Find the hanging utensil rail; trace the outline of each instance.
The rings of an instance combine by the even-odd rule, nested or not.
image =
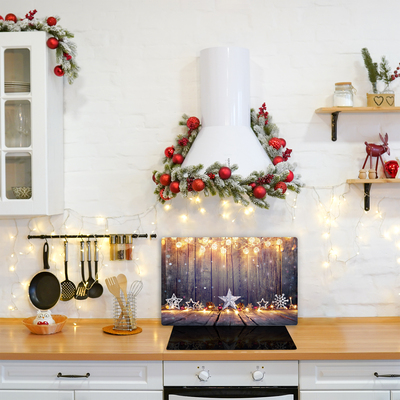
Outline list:
[[[77,235],[28,235],[27,238],[30,239],[63,239],[68,238],[66,239],[73,238],[83,239],[90,238],[106,238],[110,237],[110,235],[106,235],[88,234],[90,235],[83,234],[79,234]],[[155,234],[128,234],[131,235],[133,239],[140,238],[148,238],[153,239],[157,237],[157,235]]]

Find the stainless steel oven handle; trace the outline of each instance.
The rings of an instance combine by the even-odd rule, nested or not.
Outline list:
[[[374,374],[375,377],[380,378],[399,378],[400,376],[399,374],[382,374],[382,375],[377,373],[376,371]]]

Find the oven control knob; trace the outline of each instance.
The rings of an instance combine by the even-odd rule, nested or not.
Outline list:
[[[209,372],[210,371],[203,370],[201,371],[197,374],[197,376],[199,380],[205,382],[203,381],[208,381],[208,380],[211,376]]]
[[[265,373],[259,370],[255,370],[257,371],[252,372],[252,377],[254,381],[262,381],[264,377]]]

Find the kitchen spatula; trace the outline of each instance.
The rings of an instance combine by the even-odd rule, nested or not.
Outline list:
[[[65,267],[65,279],[61,284],[61,298],[59,298],[63,301],[68,301],[72,299],[75,295],[76,291],[76,287],[74,283],[68,279],[68,243],[65,239],[64,245]]]
[[[130,320],[129,316],[121,299],[121,289],[116,277],[112,276],[113,277],[106,278],[105,280],[107,287],[111,294],[113,294],[116,298],[118,302],[121,309],[122,314],[127,318],[128,326],[130,326]]]

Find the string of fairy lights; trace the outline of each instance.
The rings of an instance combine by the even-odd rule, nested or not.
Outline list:
[[[360,200],[360,214],[355,221],[352,248],[351,253],[344,257],[331,235],[338,226],[339,221],[347,201],[346,197],[351,190],[347,182],[332,186],[306,186],[301,190],[310,192],[318,210],[318,221],[322,239],[326,241],[326,255],[321,261],[321,267],[329,270],[337,263],[345,265],[360,255],[360,242],[363,238],[362,229],[366,218],[378,221],[378,231],[381,238],[392,240],[396,235],[400,235],[400,223],[387,229],[382,229],[386,218],[384,205],[385,201],[398,199],[387,196],[377,199],[371,194],[371,198],[377,203],[375,211],[365,212],[363,208],[364,194],[361,188],[354,185],[361,193]],[[99,216],[84,216],[71,209],[66,209],[61,224],[53,222],[54,217],[32,217],[28,220],[24,229],[31,235],[45,234],[56,235],[56,227],[60,225],[57,235],[66,235],[72,231],[84,237],[86,230],[96,228],[96,234],[108,235],[110,227],[129,224],[134,225],[134,233],[139,233],[143,231],[144,218],[152,222],[146,222],[145,230],[150,230],[152,234],[157,233],[158,225],[158,207],[163,207],[164,212],[181,211],[182,205],[179,211],[172,202],[162,206],[157,202],[141,213],[109,217]],[[9,272],[12,276],[12,282],[10,286],[10,303],[8,308],[10,312],[18,310],[17,302],[26,301],[29,280],[20,279],[20,258],[27,257],[39,249],[42,245],[21,235],[20,220],[15,219],[9,236],[11,242],[10,253],[7,259]],[[235,224],[239,217],[251,217],[256,215],[255,207],[236,204],[227,200],[221,200],[219,204],[218,216],[225,223]],[[184,223],[207,215],[208,211],[204,201],[199,197],[194,197],[185,202],[184,211],[179,215],[180,222]],[[64,275],[63,241],[59,240],[57,245],[53,240],[50,249],[50,262],[54,264],[57,275]],[[98,240],[99,254],[99,276],[108,266],[109,242],[107,237]],[[285,204],[286,210],[292,222],[296,220],[298,197],[296,192],[286,198]],[[137,273],[140,277],[145,270],[139,257],[134,257],[133,261]],[[321,197],[321,192],[330,192],[329,200],[324,202]],[[75,306],[78,313],[82,306],[80,301],[75,301]],[[45,218],[46,228],[40,227],[39,223]],[[400,250],[400,239],[395,245],[396,249]],[[351,248],[349,239],[347,248]],[[256,251],[256,244],[253,249],[247,250]],[[400,264],[400,255],[396,261]],[[270,211],[260,210],[266,214]],[[79,227],[75,226],[78,220]],[[23,240],[24,244],[20,245]]]

